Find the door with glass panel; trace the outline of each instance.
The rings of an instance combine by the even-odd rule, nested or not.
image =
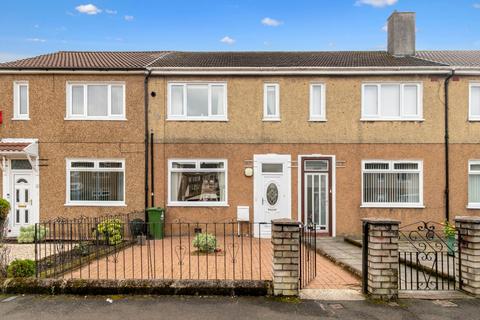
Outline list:
[[[11,224],[14,229],[19,229],[23,226],[27,226],[33,223],[32,219],[33,215],[32,209],[33,207],[32,181],[32,176],[27,174],[14,174],[14,204],[12,207],[12,214],[11,218],[13,223]]]
[[[304,159],[303,164],[303,222],[308,225],[314,225],[316,230],[323,233],[330,233],[330,170],[329,160],[323,159]]]

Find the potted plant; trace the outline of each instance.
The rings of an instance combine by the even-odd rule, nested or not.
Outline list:
[[[10,208],[10,204],[6,199],[0,198],[0,239],[2,239],[6,221],[11,207]]]
[[[444,221],[446,222],[443,225],[443,230],[445,237],[448,250],[448,255],[454,255],[455,248],[455,244],[456,238],[455,240],[456,231],[455,226],[448,221]]]

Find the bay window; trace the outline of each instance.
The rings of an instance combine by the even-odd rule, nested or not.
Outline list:
[[[419,207],[423,206],[423,163],[420,161],[394,161],[373,160],[362,162],[362,206],[367,207]]]
[[[125,205],[125,164],[124,160],[114,160],[104,159],[100,160],[84,159],[76,159],[72,160],[67,160],[67,205],[106,206]]]
[[[168,83],[168,120],[195,120],[218,121],[223,121],[227,120],[227,92],[225,83],[178,83]]]
[[[186,160],[169,160],[168,166],[169,172],[169,205],[174,206],[223,206],[227,205],[227,160],[208,159],[210,160],[184,159]]]
[[[67,119],[74,120],[125,120],[125,83],[67,83]]]
[[[394,121],[407,120],[423,120],[422,107],[422,86],[418,83],[367,83],[362,85],[362,120],[390,120]]]

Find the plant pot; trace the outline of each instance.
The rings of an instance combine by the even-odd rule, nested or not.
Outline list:
[[[453,256],[455,252],[455,243],[456,241],[455,236],[447,236],[446,238],[446,242],[448,251],[447,252],[449,256]]]

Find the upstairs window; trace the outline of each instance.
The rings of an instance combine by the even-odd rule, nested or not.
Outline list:
[[[227,89],[225,83],[169,83],[168,88],[168,120],[194,120],[217,121],[223,121],[227,120]]]
[[[280,121],[279,98],[279,84],[266,83],[264,86],[264,112],[263,121]]]
[[[125,84],[121,83],[69,83],[67,86],[67,119],[76,120],[74,119],[85,120],[125,120]]]
[[[362,206],[367,207],[419,207],[423,205],[423,182],[422,161],[393,161],[373,160],[362,162]]]
[[[112,206],[125,205],[125,164],[124,160],[108,160],[86,159],[67,160],[67,204],[72,205]]]
[[[29,87],[27,81],[15,81],[14,84],[14,115],[13,120],[29,120]]]
[[[472,83],[470,84],[469,97],[469,120],[474,121],[480,121],[480,83]]]
[[[362,120],[389,120],[393,121],[412,120],[422,120],[422,88],[421,84],[415,83],[383,83],[379,84],[369,83],[362,85]]]
[[[310,84],[310,112],[309,121],[326,121],[325,100],[325,88],[324,84]]]

